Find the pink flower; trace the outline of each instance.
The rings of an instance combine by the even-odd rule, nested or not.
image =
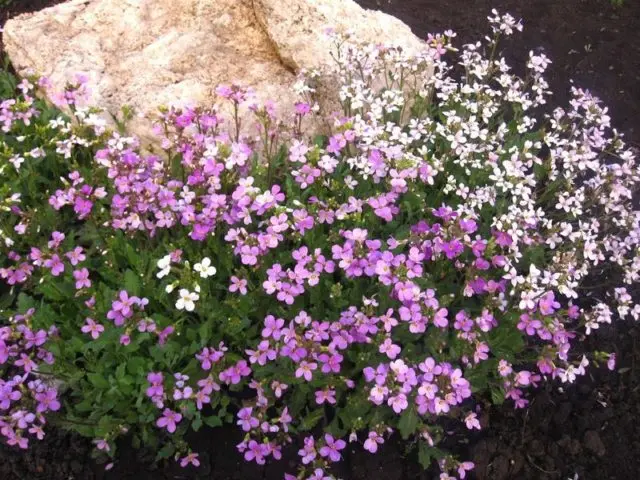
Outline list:
[[[184,468],[191,464],[195,467],[199,467],[200,466],[200,462],[198,459],[199,454],[197,453],[189,453],[188,455],[180,459],[180,466]]]
[[[326,402],[330,404],[335,404],[336,402],[335,394],[335,390],[329,388],[325,390],[319,390],[315,392],[316,402],[318,404],[322,404]]]
[[[403,393],[399,393],[398,395],[389,397],[387,404],[393,409],[395,413],[400,413],[408,407],[408,403],[406,395]]]
[[[608,369],[612,371],[615,369],[616,363],[616,355],[615,353],[611,353],[609,356],[607,363],[607,365]]]
[[[240,410],[237,415],[238,419],[237,424],[242,427],[243,431],[248,432],[254,428],[258,427],[259,423],[259,419],[252,416],[252,407],[245,407]]]
[[[397,345],[393,344],[393,342],[390,338],[386,338],[384,342],[379,346],[379,352],[386,354],[389,359],[395,359],[400,352],[401,352],[401,348]]]
[[[312,381],[313,371],[317,369],[317,363],[313,362],[310,363],[306,361],[301,361],[295,373],[296,378],[304,377],[305,381]]]
[[[244,454],[244,458],[248,461],[255,460],[257,464],[261,465],[265,465],[265,460],[264,456],[267,454],[269,446],[257,443],[255,440],[251,440],[248,444],[248,448]]]
[[[247,283],[248,283],[246,279],[241,279],[235,276],[231,276],[231,284],[229,287],[229,291],[233,293],[234,292],[238,292],[242,295],[247,295]]]
[[[304,438],[304,447],[298,451],[298,455],[302,457],[302,462],[305,466],[310,463],[315,459],[317,454],[315,448],[315,442],[312,436]]]
[[[472,412],[466,416],[464,420],[467,428],[471,430],[475,428],[476,429],[480,430],[481,426],[476,414]]]
[[[336,440],[333,436],[329,434],[325,434],[324,437],[325,441],[325,445],[321,448],[319,452],[322,457],[328,457],[332,462],[337,462],[341,459],[341,455],[339,451],[346,447],[346,442],[340,438]]]
[[[53,276],[59,276],[64,270],[64,265],[60,258],[56,253],[49,259],[45,260],[44,265],[45,267],[50,269]]]
[[[146,390],[146,395],[150,397],[159,396],[161,397],[163,394],[163,374],[160,372],[152,372],[147,375],[148,382],[152,385]]]
[[[466,476],[466,472],[469,471],[473,470],[475,466],[473,462],[461,462],[458,466],[458,474],[461,480],[465,478]]]
[[[82,268],[73,272],[73,276],[76,282],[75,287],[76,289],[89,288],[91,287],[91,282],[89,279],[89,272],[87,268]]]
[[[444,328],[447,327],[448,323],[447,316],[449,311],[445,308],[440,308],[436,313],[433,320],[434,325],[440,328]]]
[[[97,339],[101,334],[104,330],[104,326],[95,322],[92,318],[86,318],[85,320],[86,324],[81,328],[81,332],[90,334],[93,339]]]
[[[550,291],[540,298],[538,302],[538,306],[540,311],[543,315],[553,315],[556,309],[560,308],[560,303],[555,300],[554,292]]]
[[[182,415],[167,408],[163,409],[163,416],[157,420],[156,425],[161,428],[166,427],[167,431],[171,433],[174,433],[176,429],[176,424],[180,422],[182,418]]]
[[[378,449],[378,445],[384,443],[384,438],[374,431],[370,431],[367,439],[364,443],[364,449],[372,453],[376,453]]]
[[[98,450],[102,450],[108,452],[110,451],[110,447],[108,443],[105,439],[96,439],[92,442],[95,443]]]
[[[276,319],[273,315],[270,315],[265,318],[265,327],[262,331],[262,337],[267,338],[271,337],[275,340],[279,340],[282,334],[282,329],[284,325],[284,320],[280,318]]]

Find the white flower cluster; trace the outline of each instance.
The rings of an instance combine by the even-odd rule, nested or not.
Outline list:
[[[551,93],[544,74],[551,61],[543,54],[529,53],[526,80],[516,77],[503,57],[496,57],[498,38],[522,30],[522,24],[511,16],[494,13],[489,19],[495,36],[487,41],[491,57],[484,56],[481,42],[464,46],[458,58],[465,73],[455,79],[452,66],[443,61],[441,54],[453,48],[448,44],[452,34],[434,37],[425,52],[417,56],[393,47],[358,46],[351,38],[335,35],[338,52],[335,73],[343,84],[339,98],[353,119],[347,127],[355,132],[360,142],[354,153],[341,152],[353,173],[345,180],[356,185],[359,178],[393,182],[392,186],[402,188],[419,179],[458,199],[457,211],[468,218],[486,218],[486,210],[493,211],[492,228],[509,234],[513,241],[504,263],[505,277],[512,287],[501,299],[503,308],[512,305],[523,310],[532,309],[545,292],[555,290],[572,302],[586,297],[590,291],[582,286],[587,278],[597,278],[632,285],[640,280],[640,211],[634,209],[632,199],[640,181],[640,171],[635,152],[626,147],[620,134],[611,128],[607,111],[590,92],[572,87],[573,98],[568,109],[556,108],[539,123],[530,111],[544,107]],[[640,307],[622,286],[613,297],[618,306],[612,309],[599,302],[584,310],[583,325],[587,333],[612,320],[614,310],[621,317],[640,318]],[[583,362],[564,371],[563,380],[570,381],[586,367]],[[614,264],[616,272],[608,270]]]
[[[185,310],[189,312],[194,311],[196,303],[200,298],[201,288],[197,282],[193,282],[193,291],[186,288],[180,288],[178,292],[178,298],[175,304],[176,309],[181,310]],[[213,276],[217,273],[217,269],[213,266],[210,257],[204,257],[202,260],[194,265],[193,269],[203,280]],[[171,264],[180,262],[175,254],[168,254],[157,261],[157,266],[159,270],[156,274],[156,278],[163,278],[169,275],[171,271]],[[166,293],[171,293],[180,285],[180,280],[176,280],[165,287]],[[189,269],[189,262],[185,260],[184,265]]]

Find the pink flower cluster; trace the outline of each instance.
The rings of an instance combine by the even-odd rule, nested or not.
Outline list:
[[[6,378],[0,378],[0,433],[6,440],[9,445],[15,445],[27,449],[30,435],[41,440],[45,434],[43,429],[46,423],[45,413],[58,411],[61,405],[58,399],[57,389],[37,375],[39,364],[52,364],[55,358],[44,346],[51,336],[58,334],[54,327],[48,331],[32,328],[35,309],[31,308],[27,312],[10,318],[10,325],[0,327],[0,368],[9,373]]]
[[[365,381],[376,384],[370,389],[369,400],[377,405],[386,403],[398,414],[409,407],[409,400],[414,397],[413,402],[421,415],[429,414],[436,415],[445,414],[471,396],[470,382],[463,378],[462,371],[447,363],[437,363],[433,358],[429,357],[416,366],[409,366],[403,360],[399,359],[387,364],[381,364],[375,369],[367,366],[364,371]]]
[[[49,199],[49,203],[55,210],[59,210],[66,205],[73,205],[74,212],[80,220],[85,219],[91,212],[95,201],[106,197],[107,193],[104,187],[100,187],[94,188],[86,184],[78,171],[74,171],[67,176],[71,182],[71,186],[65,190],[58,189]]]

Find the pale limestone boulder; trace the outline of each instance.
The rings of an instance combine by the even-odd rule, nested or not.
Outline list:
[[[297,99],[292,89],[300,69],[322,68],[330,63],[331,42],[324,33],[326,27],[353,31],[360,41],[398,45],[411,51],[419,51],[423,45],[407,26],[395,18],[379,12],[364,10],[351,0],[72,0],[35,13],[20,16],[6,22],[4,33],[5,48],[15,68],[23,73],[30,69],[47,76],[59,90],[79,72],[88,75],[92,92],[90,102],[114,113],[127,104],[145,116],[134,118],[129,125],[130,130],[146,141],[154,141],[151,132],[152,118],[158,105],[208,105],[214,100],[214,90],[217,85],[237,82],[254,88],[260,101],[274,99],[283,115],[288,113]],[[321,90],[326,98],[335,95],[335,85],[325,85]]]
[[[332,45],[325,32],[328,27],[341,32],[352,32],[357,42],[401,46],[409,52],[418,53],[423,49],[424,43],[413,34],[408,26],[398,19],[382,12],[364,9],[351,0],[253,0],[255,14],[263,29],[272,41],[282,62],[296,71],[302,69],[321,68],[334,62],[330,54]]]

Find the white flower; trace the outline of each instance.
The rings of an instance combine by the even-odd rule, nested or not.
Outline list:
[[[195,301],[199,300],[199,295],[194,292],[190,292],[186,289],[180,289],[179,294],[179,298],[175,305],[178,310],[194,311],[195,306]]]
[[[530,267],[530,272],[529,274],[532,279],[538,278],[540,275],[541,271],[533,264],[531,264]]]
[[[24,158],[18,155],[15,155],[10,158],[9,157],[9,162],[14,166],[16,170],[19,170],[21,165],[24,161]]]
[[[532,291],[521,292],[521,299],[518,307],[522,310],[527,310],[525,309],[533,310],[535,307],[535,300],[537,296],[536,292]]]
[[[216,274],[217,271],[215,267],[211,265],[211,261],[209,257],[205,257],[201,262],[194,265],[194,270],[200,273],[201,278],[207,278]]]
[[[162,278],[167,275],[168,275],[170,271],[170,267],[171,259],[170,255],[166,255],[157,262],[157,267],[162,270],[156,274],[157,278]]]

